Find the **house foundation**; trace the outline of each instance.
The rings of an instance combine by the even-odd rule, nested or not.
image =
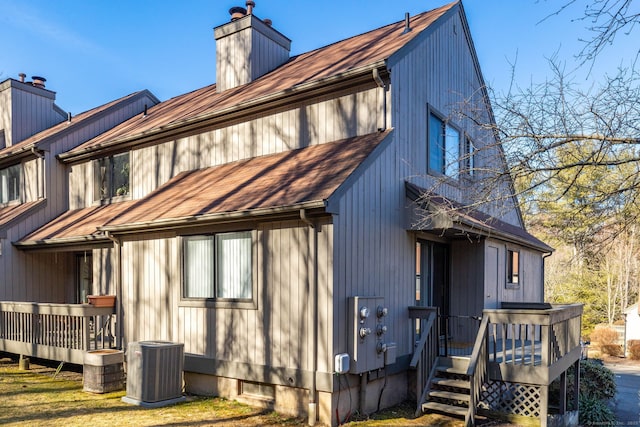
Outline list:
[[[408,398],[408,373],[404,372],[385,376],[375,371],[364,375],[369,377],[371,373],[373,377],[366,382],[366,387],[363,391],[360,385],[360,375],[348,375],[336,376],[336,389],[333,393],[318,391],[316,410],[318,424],[336,426],[348,421],[357,415],[368,414],[399,404]],[[185,392],[197,395],[222,397],[235,400],[249,405],[272,410],[285,415],[309,418],[309,390],[301,388],[277,385],[255,383],[243,380],[190,372],[184,372]],[[361,408],[361,396],[364,396],[364,408]]]

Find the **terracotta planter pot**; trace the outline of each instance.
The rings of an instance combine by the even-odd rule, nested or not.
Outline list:
[[[90,304],[96,307],[115,307],[115,296],[111,295],[88,295],[89,303]]]

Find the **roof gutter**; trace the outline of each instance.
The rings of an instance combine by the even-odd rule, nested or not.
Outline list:
[[[486,237],[497,237],[504,240],[537,250],[539,250],[547,254],[551,254],[554,250],[547,246],[537,245],[530,241],[510,233],[497,230],[477,224],[470,224],[458,219],[454,219],[453,222],[464,227],[457,227],[461,231],[469,233],[473,233],[483,235]]]
[[[13,246],[21,250],[50,250],[52,249],[73,247],[85,245],[102,245],[111,243],[108,237],[101,235],[91,235],[89,236],[77,236],[66,238],[46,239],[40,240],[22,241],[12,242]]]
[[[98,228],[98,230],[111,234],[129,234],[152,231],[154,232],[172,230],[189,227],[198,226],[229,221],[237,221],[271,215],[289,213],[294,213],[299,216],[301,211],[307,212],[311,209],[324,209],[326,206],[326,200],[301,203],[294,205],[269,208],[256,209],[248,211],[237,211],[195,216],[148,221],[119,225],[106,225]]]
[[[372,83],[371,72],[375,69],[379,69],[379,74],[388,74],[386,60],[379,60],[366,66],[353,69],[343,73],[306,83],[302,83],[293,87],[249,100],[214,112],[173,123],[144,132],[136,135],[119,138],[79,151],[70,151],[59,154],[57,158],[64,163],[70,163],[95,158],[100,151],[107,150],[115,150],[148,144],[155,144],[164,140],[170,140],[189,132],[197,131],[251,115],[315,97],[327,93],[333,93],[344,88],[353,87],[354,85]]]

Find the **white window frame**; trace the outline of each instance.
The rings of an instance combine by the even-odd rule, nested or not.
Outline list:
[[[22,202],[22,189],[23,171],[22,164],[19,163],[14,165],[8,166],[0,169],[0,205],[18,204]],[[17,179],[13,183],[9,182],[11,175],[10,170],[13,169],[17,171]],[[14,187],[13,191],[17,197],[9,199],[10,190],[9,190],[10,186]]]
[[[432,108],[428,108],[427,129],[427,171],[432,174],[443,175],[453,179],[458,179],[460,174],[460,164],[461,142],[464,138],[464,134],[460,128],[453,124],[442,115]],[[434,156],[433,153],[438,153],[438,156]]]

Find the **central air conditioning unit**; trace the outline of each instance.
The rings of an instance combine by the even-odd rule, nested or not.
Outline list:
[[[186,400],[182,393],[182,380],[184,361],[184,344],[164,341],[142,341],[130,343],[127,352],[127,369],[126,396],[122,398],[124,402],[145,407],[159,407],[177,403]]]

